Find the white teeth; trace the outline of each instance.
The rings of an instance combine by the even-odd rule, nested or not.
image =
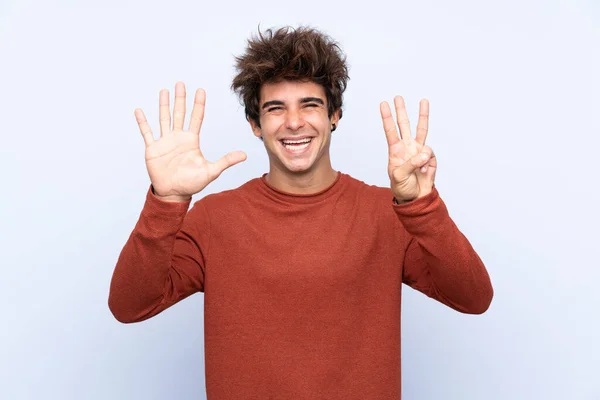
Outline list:
[[[310,142],[312,138],[304,138],[306,139],[296,140],[297,141],[289,140],[282,140],[283,144],[286,145],[296,145],[300,144],[309,143]]]
[[[294,152],[301,151],[306,148],[310,145],[310,142],[303,142],[305,143],[292,145],[290,144],[284,143],[283,146],[290,151]]]
[[[289,150],[295,151],[300,150],[302,150],[308,147],[308,143],[303,143],[305,144],[298,145],[284,144],[284,147]]]

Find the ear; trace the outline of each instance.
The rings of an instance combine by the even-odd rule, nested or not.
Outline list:
[[[340,108],[333,113],[333,114],[330,119],[330,128],[335,125],[335,129],[336,128],[339,126],[340,114]]]
[[[255,136],[260,138],[261,136],[262,138],[262,131],[260,127],[252,120],[250,118],[249,122],[251,126],[251,128]]]

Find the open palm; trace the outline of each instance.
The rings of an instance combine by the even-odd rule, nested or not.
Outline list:
[[[401,96],[395,96],[394,101],[400,134],[399,136],[388,102],[381,102],[380,110],[389,150],[388,172],[392,191],[397,201],[402,203],[424,196],[432,191],[437,167],[437,161],[430,147],[425,145],[428,130],[429,104],[427,100],[420,101],[419,117],[415,139],[411,135],[410,125],[404,101]]]
[[[239,151],[230,153],[215,162],[210,162],[205,159],[199,147],[199,135],[204,115],[206,94],[201,88],[196,91],[189,127],[187,131],[183,131],[186,109],[186,93],[184,83],[178,82],[175,89],[175,101],[173,113],[173,125],[171,129],[171,116],[169,102],[169,92],[163,89],[160,93],[159,100],[160,138],[155,140],[142,109],[135,109],[135,116],[146,145],[145,158],[148,172],[155,194],[168,200],[186,200],[203,189],[226,169],[246,159],[246,154]]]

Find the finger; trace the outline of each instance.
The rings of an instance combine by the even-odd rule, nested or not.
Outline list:
[[[160,133],[161,137],[166,134],[171,132],[170,124],[171,126],[171,119],[169,103],[169,93],[167,89],[162,89],[159,94],[159,111]]]
[[[427,165],[427,169],[425,173],[425,177],[432,182],[436,181],[435,180],[435,176],[437,169],[437,159],[434,154],[430,159]]]
[[[201,89],[197,89],[195,96],[194,103],[190,120],[190,125],[189,130],[193,133],[199,135],[200,130],[204,116],[206,96],[205,90]]]
[[[423,99],[420,103],[419,114],[419,118],[417,126],[416,135],[416,141],[422,145],[424,145],[427,137],[428,130],[429,108],[429,103],[427,99]]]
[[[420,149],[420,153],[426,156],[427,160],[428,160],[432,157],[434,157],[434,154],[432,148],[428,146],[423,146],[421,150]]]
[[[215,162],[211,164],[212,174],[212,179],[216,179],[224,170],[234,165],[246,160],[247,157],[245,153],[241,151],[236,151],[227,154]]]
[[[425,153],[419,153],[408,160],[403,164],[394,170],[393,174],[395,179],[399,182],[406,180],[410,175],[414,173],[416,169],[419,169],[426,165],[429,159],[429,155]]]
[[[400,141],[396,127],[395,121],[393,119],[389,105],[387,102],[381,102],[380,105],[380,111],[388,145],[390,147],[399,142]]]
[[[175,95],[173,115],[173,131],[182,131],[184,127],[184,123],[186,110],[186,92],[184,83],[180,82],[177,82],[175,88]]]
[[[420,168],[420,172],[422,173],[426,173],[430,168],[437,168],[437,161],[435,155],[430,147],[426,146],[422,149],[422,154],[425,154],[427,159],[426,163]]]
[[[146,147],[150,146],[154,141],[153,135],[150,127],[145,116],[145,115],[141,109],[136,109],[134,112],[135,117],[145,143]]]
[[[408,116],[405,105],[404,99],[400,96],[395,96],[394,101],[398,123],[400,130],[400,134],[401,138],[405,141],[409,140],[411,137],[410,124]]]

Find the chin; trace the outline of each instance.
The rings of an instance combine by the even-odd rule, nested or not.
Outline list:
[[[313,170],[314,162],[301,162],[303,163],[294,162],[290,163],[289,160],[283,160],[279,159],[284,168],[288,171],[295,174],[299,174],[309,172],[312,168]]]

